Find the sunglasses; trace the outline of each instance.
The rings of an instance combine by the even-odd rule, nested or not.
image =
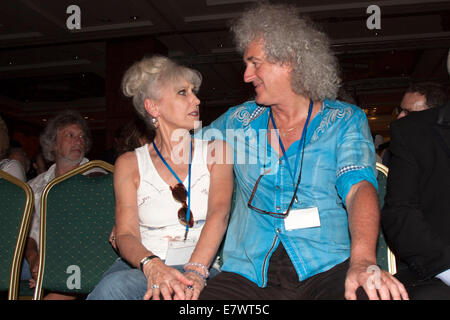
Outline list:
[[[282,213],[276,212],[267,211],[256,207],[252,205],[253,199],[255,195],[260,181],[263,176],[267,174],[270,170],[270,169],[260,175],[256,182],[251,194],[250,198],[247,204],[248,207],[262,214],[267,214],[272,216],[276,218],[285,218],[289,213],[291,209],[294,202],[298,202],[297,196],[296,196],[298,188],[301,178],[301,171],[297,182],[297,183],[295,187],[295,190],[289,205],[286,211]]]
[[[187,225],[191,228],[194,224],[194,220],[193,215],[191,209],[190,211],[189,224],[187,221],[187,207],[188,207],[186,202],[187,198],[187,191],[184,185],[180,183],[179,183],[173,187],[170,187],[174,199],[179,202],[182,203],[182,207],[178,210],[178,219],[181,224],[185,226]]]

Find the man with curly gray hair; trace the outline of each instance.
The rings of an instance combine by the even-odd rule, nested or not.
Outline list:
[[[56,177],[60,176],[89,161],[85,156],[91,145],[91,136],[89,128],[84,118],[76,110],[65,110],[49,120],[40,137],[40,142],[45,159],[54,163],[49,169],[28,182],[32,189],[35,197],[34,203],[35,205],[32,220],[25,251],[25,257],[30,266],[32,278],[30,281],[30,287],[34,287],[39,265],[39,249],[40,227],[40,204],[42,192],[47,184]],[[46,298],[64,299],[66,296],[50,293]]]
[[[363,111],[356,106],[335,100],[340,84],[337,61],[330,49],[326,35],[318,30],[309,19],[300,17],[298,9],[293,6],[258,3],[255,7],[244,12],[232,25],[238,49],[242,52],[246,67],[243,80],[254,85],[256,95],[254,100],[232,108],[211,124],[210,128],[219,130],[234,149],[235,159],[250,159],[243,162],[235,162],[236,193],[235,202],[224,244],[222,273],[209,281],[200,298],[211,299],[407,299],[408,295],[401,283],[388,273],[378,268],[375,251],[379,229],[379,212],[376,188],[374,148],[367,120]],[[230,130],[242,133],[229,135]]]

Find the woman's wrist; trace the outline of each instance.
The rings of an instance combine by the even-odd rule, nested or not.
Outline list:
[[[200,280],[203,284],[203,286],[206,286],[207,284],[207,280],[202,273],[201,273],[197,271],[192,269],[187,269],[189,270],[185,270],[185,274],[192,274],[196,276],[196,277],[200,279]]]
[[[202,278],[206,279],[205,280],[209,277],[210,273],[209,272],[208,267],[200,263],[196,262],[189,262],[184,265],[184,270],[186,271],[190,270],[194,270],[199,273],[201,274]]]
[[[144,270],[144,266],[149,263],[154,259],[156,258],[159,259],[159,257],[155,255],[150,255],[148,256],[147,256],[142,259],[141,260],[139,266],[140,270],[142,271]]]

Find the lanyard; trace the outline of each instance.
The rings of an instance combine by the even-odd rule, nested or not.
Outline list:
[[[191,195],[190,197],[191,183],[191,173],[192,151],[192,142],[191,140],[190,147],[189,161],[188,172],[188,185],[187,192],[188,204],[186,218],[187,223],[186,226],[186,236],[189,228],[190,214],[190,203]],[[176,173],[166,161],[161,154],[153,140],[153,146],[158,155],[166,166],[178,181],[179,183],[184,185],[180,178],[179,177]]]
[[[306,139],[305,135],[308,124],[312,113],[313,103],[312,99],[310,99],[310,103],[307,117],[302,133],[301,138],[299,142],[298,148],[296,156],[295,166],[295,170],[293,173],[290,164],[287,157],[285,148],[279,135],[271,109],[270,110],[269,114],[274,128],[277,134],[282,152],[286,162],[287,167],[293,181],[293,185],[295,186],[295,178],[298,167],[299,160],[300,150],[302,150],[302,144],[304,149],[303,139]]]

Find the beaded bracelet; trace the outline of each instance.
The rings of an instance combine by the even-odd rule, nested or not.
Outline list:
[[[190,266],[194,266],[202,268],[202,269],[205,273],[205,275],[203,276],[206,280],[208,278],[210,274],[208,268],[204,265],[200,263],[194,262],[189,262],[184,265],[184,270],[186,270],[186,267]]]
[[[205,288],[207,286],[207,282],[205,277],[199,272],[196,272],[198,271],[191,269],[187,269],[189,270],[185,270],[185,274],[186,273],[190,272],[195,274],[201,278],[203,280]]]

